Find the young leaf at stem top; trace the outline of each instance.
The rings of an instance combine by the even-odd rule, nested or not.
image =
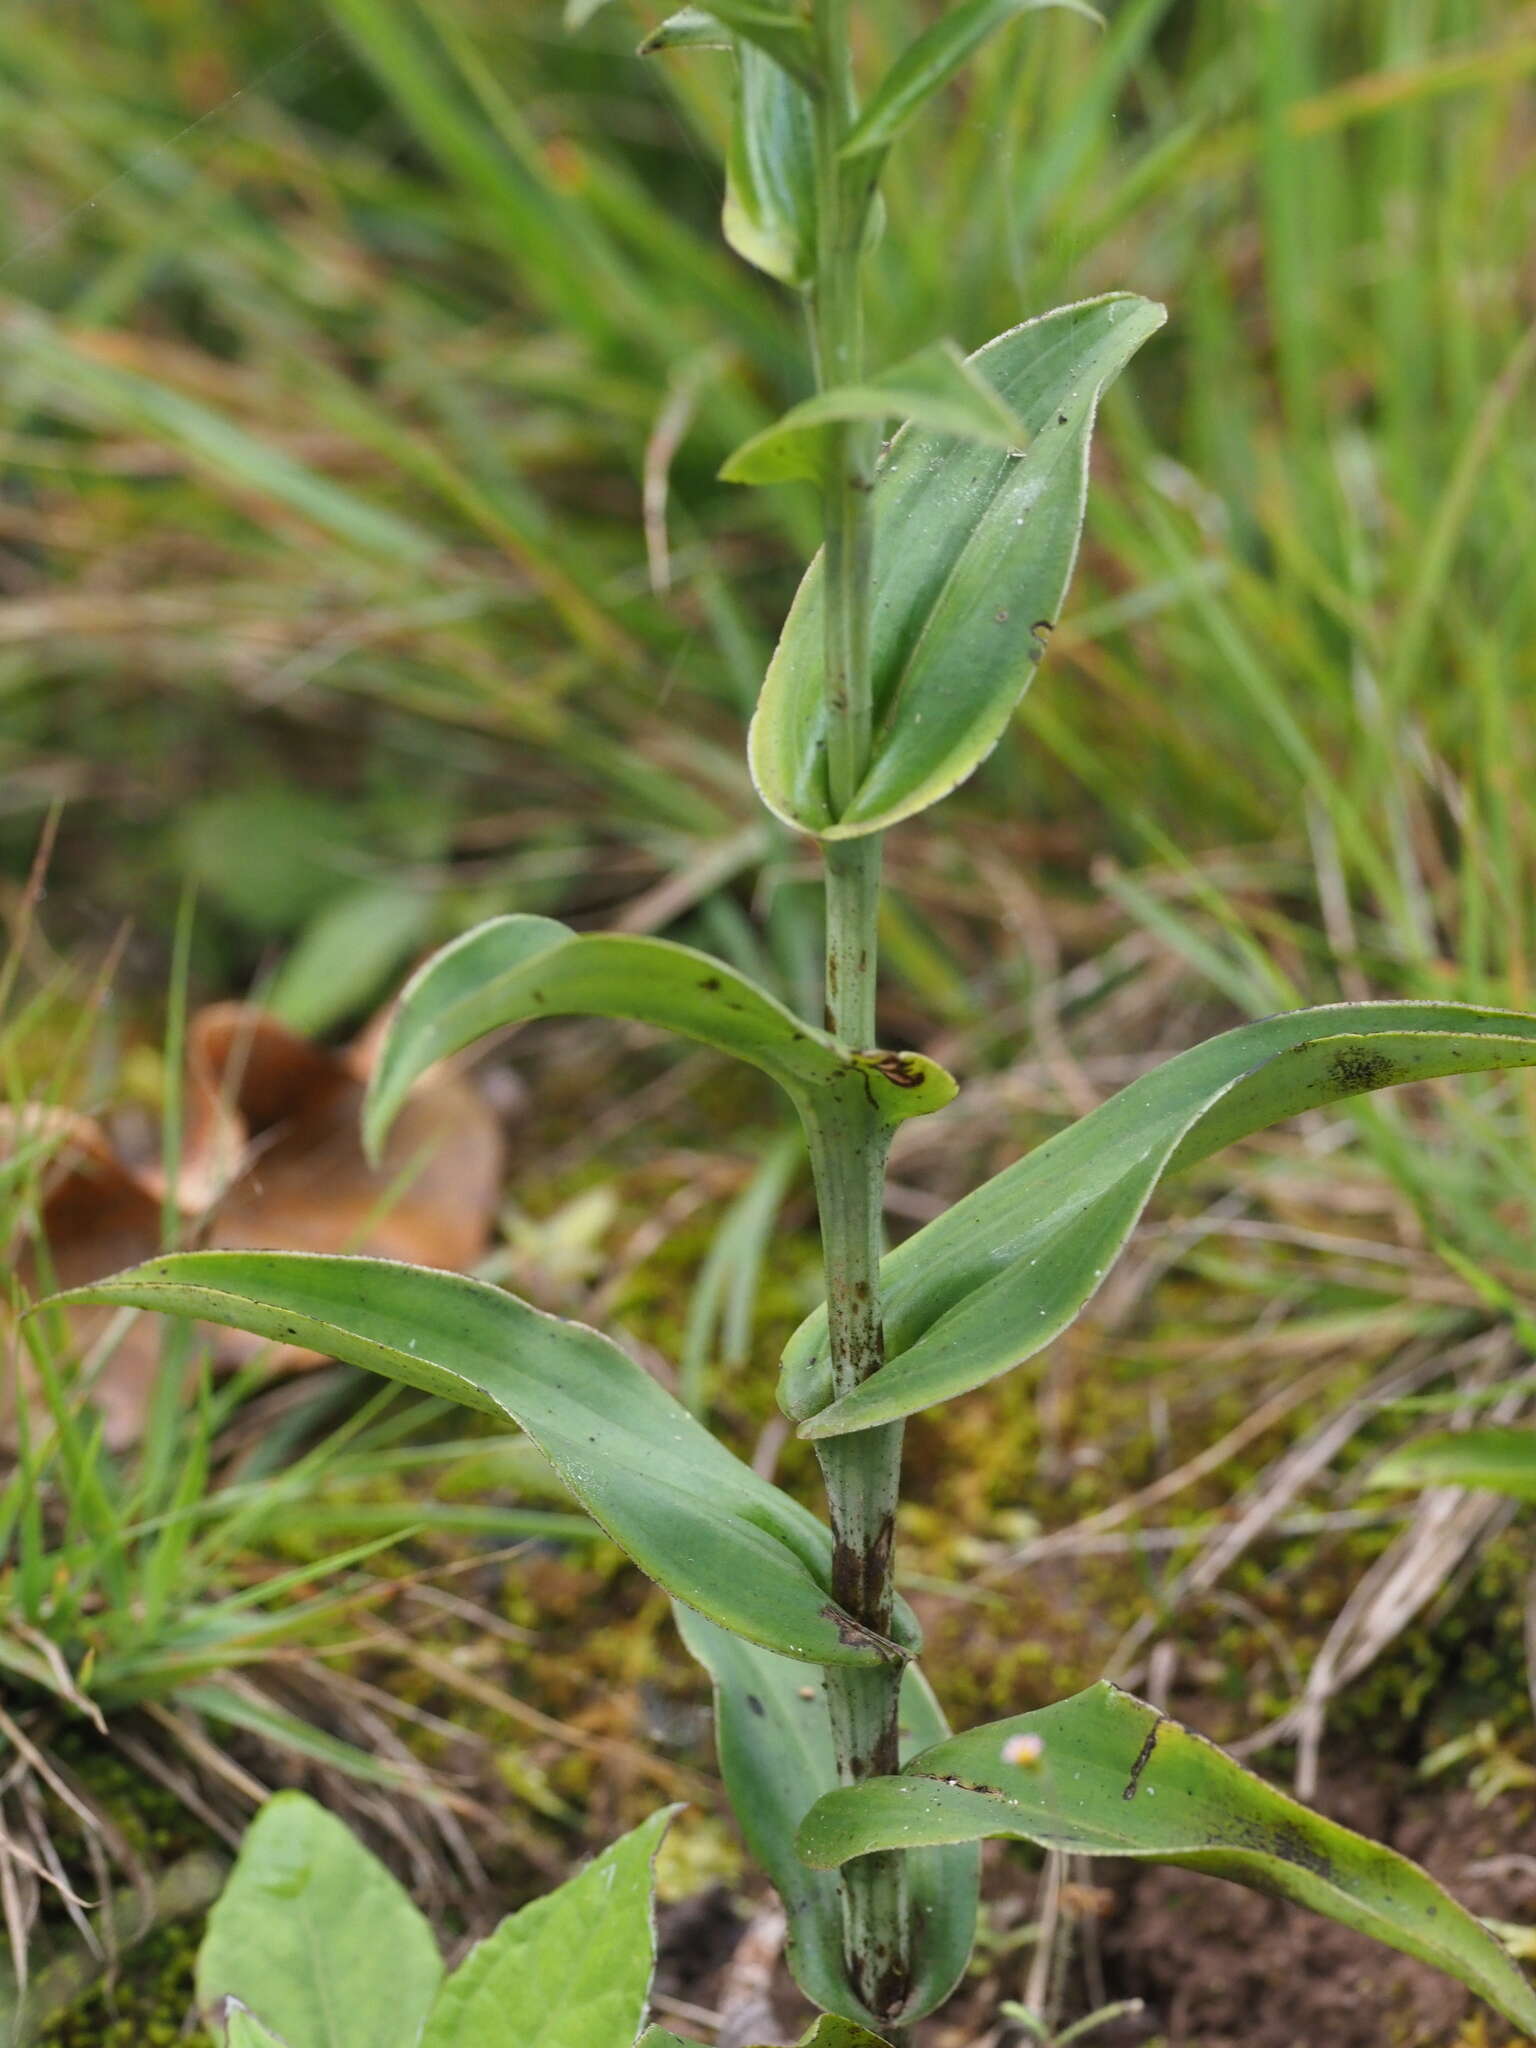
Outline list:
[[[1222,1034],[1160,1066],[969,1195],[890,1254],[880,1266],[888,1361],[852,1392],[832,1403],[824,1310],[802,1324],[785,1352],[780,1401],[809,1437],[842,1434],[913,1413],[977,1386],[1035,1355],[1076,1320],[1121,1252],[1159,1179],[1245,1135],[1304,1110],[1407,1081],[1536,1065],[1536,1017],[1463,1005],[1412,1002],[1329,1006],[1273,1017]]]
[[[956,1092],[951,1076],[918,1054],[855,1053],[799,1018],[757,985],[711,956],[664,940],[611,934],[578,935],[553,919],[514,914],[492,920],[445,946],[419,969],[402,992],[381,1047],[363,1111],[365,1142],[375,1157],[413,1083],[430,1067],[491,1033],[536,1017],[577,1013],[622,1018],[667,1028],[756,1066],[777,1080],[803,1109],[827,1090],[856,1089],[873,1099],[888,1124],[944,1106]]]
[[[814,1868],[830,1868],[870,1852],[1004,1836],[1075,1854],[1139,1858],[1209,1872],[1306,1906],[1457,1977],[1523,2032],[1536,2033],[1536,1995],[1494,1936],[1408,1859],[1318,1815],[1263,1782],[1210,1743],[1106,1682],[1049,1707],[973,1730],[915,1757],[900,1774],[831,1791],[809,1813],[798,1835],[800,1852]]]
[[[827,840],[867,836],[933,805],[969,776],[997,743],[1034,673],[1059,613],[1076,558],[1086,499],[1088,445],[1101,393],[1166,316],[1161,308],[1129,294],[1116,294],[1054,311],[998,337],[967,360],[1023,423],[1027,438],[1012,450],[992,448],[913,424],[897,434],[877,472],[873,492],[871,666],[874,730],[868,765],[850,802],[834,809],[827,777],[828,710],[823,682],[825,555],[818,555],[803,580],[768,671],[748,739],[752,774],[765,803],[786,823]]]
[[[188,1316],[304,1345],[387,1378],[517,1424],[536,1442],[569,1490],[639,1567],[677,1599],[779,1654],[813,1663],[876,1665],[901,1659],[917,1634],[909,1610],[896,1616],[903,1649],[854,1622],[831,1598],[832,1546],[829,1530],[804,1508],[733,1456],[646,1372],[595,1330],[539,1311],[498,1289],[457,1275],[370,1259],[299,1254],[196,1252],[158,1259],[68,1297]]]

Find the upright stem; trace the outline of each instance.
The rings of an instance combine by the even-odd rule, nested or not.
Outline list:
[[[863,424],[829,428],[823,500],[827,750],[830,796],[839,811],[852,798],[868,765],[873,713],[869,660],[871,527],[870,501],[877,436]],[[878,1284],[887,1135],[871,1102],[853,1094],[812,1144],[827,1278],[830,1347],[835,1391],[845,1394],[884,1362]],[[817,375],[821,389],[856,382],[864,371],[860,265],[868,199],[850,190],[836,154],[855,111],[846,0],[814,0],[825,86],[817,105],[818,250],[810,313]],[[894,1595],[892,1557],[903,1431],[898,1423],[831,1440],[818,1447],[834,1537],[834,1595],[842,1607],[884,1636],[890,1632]],[[881,850],[879,834],[825,844],[827,1026],[844,1043],[861,1050],[874,1047]],[[843,1867],[844,1942],[850,1980],[869,2011],[883,2021],[899,2019],[911,1982],[911,1924],[903,1858],[894,1852],[859,1858]],[[899,1664],[874,1669],[828,1668],[827,1687],[841,1776],[847,1783],[898,1768]]]

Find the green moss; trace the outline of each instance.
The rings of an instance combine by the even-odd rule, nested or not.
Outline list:
[[[117,1983],[101,1987],[41,2032],[38,2048],[213,2048],[211,2037],[200,2029],[185,2034],[182,2029],[194,2003],[194,1969],[202,1927],[193,1923],[174,1923],[157,1930],[127,1955]]]

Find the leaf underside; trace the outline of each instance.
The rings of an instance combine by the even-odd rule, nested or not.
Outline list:
[[[779,1398],[807,1437],[834,1435],[897,1419],[969,1390],[1038,1354],[1079,1316],[1120,1254],[1159,1180],[1234,1140],[1308,1109],[1402,1082],[1536,1065],[1536,1020],[1518,1013],[1434,1003],[1332,1005],[1270,1018],[1229,1031],[1165,1063],[980,1187],[889,1255],[880,1266],[888,1362],[848,1395],[833,1403],[824,1309],[807,1319],[786,1348]]]
[[[913,1760],[901,1774],[830,1792],[808,1815],[798,1837],[801,1853],[818,1869],[873,1851],[1005,1836],[1072,1853],[1153,1860],[1218,1875],[1311,1908],[1456,1977],[1524,2032],[1536,2034],[1536,1995],[1497,1940],[1423,1872],[1398,1854],[1314,1813],[1266,1784],[1211,1744],[1110,1684],[1101,1683],[1062,1702],[946,1741]]]

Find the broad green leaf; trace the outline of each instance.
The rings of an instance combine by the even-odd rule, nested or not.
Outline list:
[[[1102,27],[1104,17],[1084,0],[962,0],[961,4],[947,8],[936,23],[909,44],[882,80],[843,145],[842,156],[853,159],[887,147],[906,124],[937,91],[950,81],[985,39],[1015,16],[1047,7],[1062,7]]]
[[[658,1812],[606,1850],[566,1883],[507,1918],[489,1938],[479,1943],[441,1989],[420,2041],[420,2048],[631,2048],[645,2020],[656,1950],[653,1904],[653,1863],[662,1835],[678,1808]]]
[[[968,360],[1025,428],[1025,439],[1008,451],[913,424],[895,437],[877,473],[873,499],[871,663],[875,726],[870,764],[863,782],[841,816],[832,808],[827,789],[823,679],[823,556],[817,555],[801,584],[765,681],[750,736],[751,771],[763,800],[784,822],[827,839],[882,830],[934,804],[969,776],[999,740],[1031,679],[1059,613],[1075,561],[1086,499],[1089,442],[1100,394],[1165,317],[1162,308],[1128,294],[1115,294],[1048,313],[997,338]]]
[[[1332,1005],[1273,1017],[1224,1033],[1156,1068],[968,1196],[889,1255],[880,1268],[888,1362],[854,1391],[832,1405],[823,1310],[803,1324],[786,1349],[780,1401],[809,1437],[837,1434],[896,1419],[973,1388],[1037,1354],[1077,1318],[1124,1246],[1158,1180],[1240,1137],[1305,1110],[1397,1083],[1536,1064],[1536,1018],[1446,1003]]]
[[[406,983],[379,1055],[364,1111],[365,1141],[375,1157],[411,1085],[427,1068],[486,1035],[538,1016],[575,1013],[625,1018],[670,1029],[763,1069],[803,1104],[826,1088],[868,1089],[890,1123],[943,1106],[956,1092],[952,1078],[920,1055],[853,1054],[718,959],[666,940],[605,934],[579,935],[550,918],[514,915],[493,919],[440,950]]]
[[[1536,1500],[1536,1428],[1490,1427],[1424,1437],[1393,1452],[1371,1469],[1367,1484],[1381,1488],[1462,1487],[1489,1491],[1524,1501]]]
[[[822,476],[826,425],[849,420],[883,421],[896,416],[929,428],[996,448],[1022,448],[1028,434],[1023,424],[951,341],[940,341],[860,385],[823,391],[799,404],[732,454],[719,472],[723,480],[747,484],[766,484]]]
[[[263,1806],[247,1831],[225,1891],[210,1912],[196,1967],[196,1999],[204,2012],[231,1997],[250,2009],[291,2048],[415,2048],[443,1976],[433,1931],[394,1878],[338,1820],[302,1793],[280,1792]]]
[[[829,1873],[811,1871],[795,1853],[795,1830],[813,1803],[839,1780],[824,1684],[800,1665],[761,1649],[680,1608],[677,1623],[690,1653],[709,1671],[714,1687],[717,1755],[732,1809],[750,1852],[778,1889],[788,1921],[788,1964],[811,2002],[864,2024],[876,2023],[847,1981],[842,1958],[842,1916],[836,1881]],[[976,1921],[979,1855],[963,1845],[918,1853],[908,1864],[917,1931],[914,1990],[904,2020],[915,2020],[940,2005],[961,1977],[970,1953]],[[926,1748],[947,1733],[941,1711],[916,1665],[909,1665],[902,1685],[902,1757]]]
[[[1065,1701],[952,1738],[913,1760],[900,1775],[836,1790],[819,1802],[800,1829],[800,1851],[815,1868],[833,1868],[862,1853],[1004,1836],[1071,1853],[1148,1859],[1219,1875],[1311,1908],[1446,1972],[1468,1985],[1520,2030],[1536,2033],[1536,1996],[1496,1939],[1423,1872],[1403,1857],[1319,1816],[1258,1779],[1210,1743],[1103,1681]]]
[[[249,2009],[231,2000],[222,2018],[224,2048],[288,2048],[275,2035],[268,2031]]]
[[[457,1275],[373,1259],[303,1254],[203,1252],[169,1255],[63,1298],[177,1313],[307,1347],[432,1394],[516,1423],[533,1439],[572,1494],[648,1575],[678,1600],[782,1654],[816,1663],[873,1663],[894,1652],[832,1603],[830,1533],[810,1513],[734,1457],[647,1373],[596,1330],[543,1313],[494,1287]],[[901,1621],[904,1640],[917,1633],[908,1613]]]
[[[743,42],[738,49],[738,95],[727,153],[727,182],[721,223],[727,242],[748,262],[791,287],[806,288],[814,273],[816,234],[813,112],[805,89],[774,57]]]

